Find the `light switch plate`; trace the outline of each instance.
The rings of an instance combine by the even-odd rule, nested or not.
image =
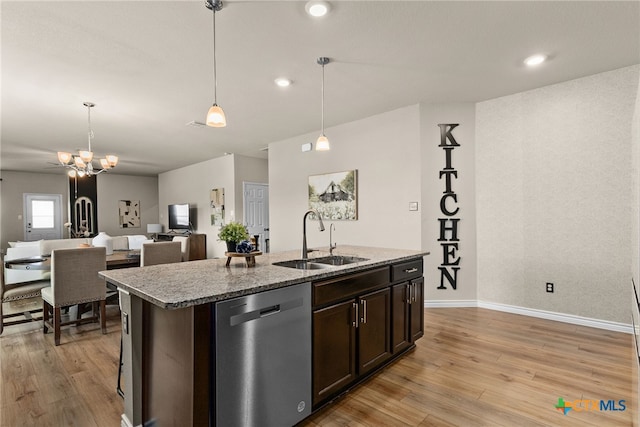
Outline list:
[[[412,211],[417,211],[418,209],[418,202],[410,202],[409,205],[409,210]]]

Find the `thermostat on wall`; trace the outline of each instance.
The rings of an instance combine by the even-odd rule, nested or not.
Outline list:
[[[418,211],[418,202],[410,202],[409,206],[409,210],[412,211]]]

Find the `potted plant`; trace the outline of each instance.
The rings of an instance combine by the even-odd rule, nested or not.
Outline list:
[[[240,242],[249,238],[248,232],[245,226],[240,223],[232,221],[225,225],[221,227],[220,231],[218,235],[219,240],[227,242],[227,252],[236,252],[236,245]]]

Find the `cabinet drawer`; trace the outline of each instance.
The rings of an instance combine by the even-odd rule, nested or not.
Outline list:
[[[391,266],[391,278],[392,282],[394,282],[419,277],[423,275],[423,258],[418,259],[406,262],[395,264]]]
[[[381,286],[389,284],[389,267],[384,267],[376,269],[354,274],[342,276],[327,281],[315,282],[313,285],[313,305],[318,306],[348,298],[358,295]]]

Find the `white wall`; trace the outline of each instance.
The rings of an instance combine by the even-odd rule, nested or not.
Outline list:
[[[476,142],[478,286],[480,300],[620,322],[629,323],[628,308],[628,288],[632,249],[631,126],[638,88],[638,65],[479,103],[476,112]],[[545,282],[555,283],[555,294],[545,293]]]
[[[272,251],[302,249],[302,218],[308,207],[308,176],[312,175],[357,169],[358,221],[335,221],[334,241],[339,245],[343,244],[416,249],[420,248],[420,212],[409,212],[409,202],[419,202],[421,207],[420,180],[420,151],[419,120],[419,107],[414,105],[324,130],[330,141],[332,150],[325,152],[301,152],[301,144],[317,140],[318,132],[312,133],[269,144],[270,226],[270,242]],[[326,231],[320,234],[314,221],[309,220],[307,227],[308,246],[312,248],[329,246],[329,221],[325,222]]]
[[[167,214],[169,204],[188,203],[197,208],[197,216],[196,233],[207,234],[207,258],[223,257],[226,249],[224,242],[218,241],[217,235],[220,227],[211,225],[210,190],[216,188],[225,188],[225,222],[234,221],[242,222],[243,215],[242,208],[242,181],[267,182],[267,159],[256,159],[235,155],[228,155],[160,174],[159,179],[159,201],[158,205],[160,221],[167,232],[168,221]],[[240,192],[236,191],[239,180]]]
[[[421,187],[423,204],[422,211],[422,248],[432,253],[424,259],[425,279],[425,299],[430,302],[439,301],[475,301],[477,297],[475,185],[475,104],[420,104],[422,183]],[[455,290],[438,268],[445,262],[444,248],[440,243],[457,243],[452,241],[439,242],[440,232],[440,224],[438,220],[444,218],[459,218],[457,229],[458,249],[446,258],[450,261],[460,258]],[[440,203],[446,189],[444,176],[440,179],[440,171],[446,167],[445,150],[440,146],[441,138],[439,124],[459,124],[451,132],[459,146],[451,151],[451,168],[457,172],[457,178],[451,177],[451,189],[457,197],[457,203],[450,197],[446,198],[447,211],[451,212],[460,209],[454,216],[447,216],[441,212]],[[444,267],[453,274],[451,267]],[[446,239],[450,239],[451,235],[447,232]]]
[[[158,223],[158,177],[148,177],[120,175],[104,173],[97,176],[97,191],[98,221],[99,231],[103,231],[112,236],[138,234],[147,235],[147,224]],[[140,204],[140,214],[141,226],[137,228],[120,228],[119,221],[119,200],[138,200]]]

